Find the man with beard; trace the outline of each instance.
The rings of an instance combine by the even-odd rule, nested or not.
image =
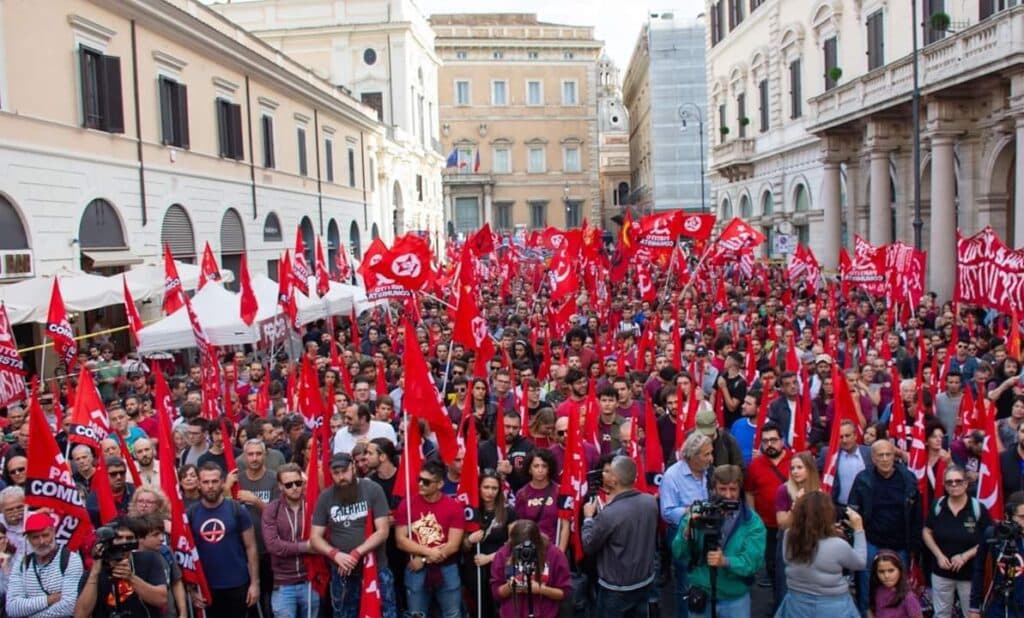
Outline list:
[[[570,387],[570,397],[557,406],[556,417],[568,417],[573,413],[580,414],[580,409],[584,407],[589,385],[586,375],[579,369],[569,369],[565,375],[564,383]]]
[[[273,474],[266,466],[267,448],[259,438],[252,438],[245,443],[243,451],[245,463],[244,470],[228,473],[229,482],[235,474],[240,488],[236,499],[247,508],[256,529],[254,533],[260,565],[260,581],[264,583],[261,593],[261,605],[265,616],[270,611],[270,595],[273,576],[271,569],[271,560],[266,548],[262,534],[262,517],[267,504],[278,497],[278,484]]]
[[[25,552],[25,537],[24,533],[25,511],[25,496],[24,491],[21,487],[11,486],[0,491],[0,522],[6,530],[8,545],[14,548],[14,554]]]
[[[207,618],[237,618],[242,607],[251,607],[258,602],[260,588],[258,555],[252,519],[247,510],[224,496],[224,472],[215,462],[206,462],[198,469],[200,500],[188,510],[188,518],[198,554],[204,569],[212,598],[204,607]]]
[[[784,442],[788,447],[792,429],[792,424],[796,414],[800,388],[797,373],[790,371],[785,371],[779,378],[781,385],[781,395],[769,404],[767,419],[772,422],[778,427]],[[771,530],[769,531],[769,541],[772,541]]]
[[[127,484],[127,473],[126,462],[119,457],[113,456],[104,460],[116,509],[118,515],[126,515],[130,502],[135,490],[134,486]],[[88,494],[86,501],[86,508],[95,527],[99,527],[105,523],[101,519],[98,497],[95,489]]]
[[[19,618],[72,616],[77,601],[79,584],[83,571],[82,561],[77,553],[69,551],[56,543],[54,521],[49,514],[38,512],[26,518],[25,529],[28,553],[21,558],[12,566],[7,591],[6,607],[8,616]]]
[[[522,421],[519,413],[513,410],[504,412],[502,420],[507,447],[503,457],[499,456],[496,438],[489,439],[481,443],[478,448],[478,460],[480,469],[493,469],[504,476],[508,481],[513,493],[526,484],[529,480],[528,472],[525,468],[526,455],[534,448],[534,444],[528,439],[521,435]]]
[[[304,556],[315,552],[310,541],[302,540],[305,517],[305,492],[302,471],[298,464],[288,463],[278,468],[276,475],[280,498],[271,502],[264,510],[261,526],[263,539],[270,558],[273,588],[271,603],[274,616],[284,616],[299,617],[307,615],[319,615],[319,595],[310,595],[307,609],[307,583],[308,579]]]
[[[141,438],[135,442],[134,457],[137,463],[137,470],[144,486],[149,486],[160,487],[159,470],[159,463],[155,458],[155,451],[152,441],[147,438]]]
[[[759,581],[761,587],[769,587],[773,585],[776,566],[776,543],[778,539],[778,525],[776,516],[775,499],[778,488],[788,480],[792,455],[791,450],[784,444],[779,426],[769,422],[762,427],[761,440],[759,447],[761,456],[753,457],[745,480],[744,487],[748,504],[754,508],[767,530],[767,540],[765,548],[765,562],[768,579]],[[776,606],[781,602],[780,598],[775,600]]]
[[[324,490],[318,498],[312,516],[310,542],[315,551],[327,557],[333,566],[331,576],[331,598],[334,618],[348,618],[357,616],[363,587],[362,582],[363,557],[372,550],[376,559],[378,572],[378,586],[380,591],[384,618],[395,618],[397,614],[393,576],[388,566],[384,545],[390,531],[388,502],[383,491],[378,484],[370,480],[356,478],[354,462],[350,454],[342,452],[333,454],[330,463],[333,486]],[[373,532],[366,536],[367,518],[372,518]]]

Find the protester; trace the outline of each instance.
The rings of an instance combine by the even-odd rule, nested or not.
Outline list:
[[[463,580],[468,589],[474,592],[471,596],[471,602],[479,604],[479,613],[483,616],[494,616],[496,606],[491,586],[486,583],[490,580],[492,567],[498,552],[507,543],[510,524],[516,522],[514,510],[506,504],[505,496],[502,490],[500,477],[491,470],[484,470],[479,479],[480,505],[476,512],[477,522],[479,529],[466,534],[463,540],[464,562],[467,566]],[[531,521],[532,527],[536,528],[536,523]]]
[[[6,615],[10,618],[43,618],[72,616],[78,598],[79,583],[83,573],[83,564],[79,555],[56,543],[54,519],[48,513],[36,512],[26,517],[25,522],[26,553],[16,555],[8,584],[6,599]]]
[[[274,617],[291,618],[300,618],[306,614],[317,615],[319,608],[319,594],[309,594],[307,587],[310,578],[307,572],[305,556],[315,553],[311,540],[303,540],[306,516],[305,499],[305,484],[301,468],[294,464],[283,464],[276,472],[279,498],[273,500],[264,508],[261,523],[263,540],[269,557],[273,589],[271,597],[271,605]]]
[[[502,545],[495,555],[490,570],[491,594],[499,604],[498,616],[502,618],[556,618],[561,615],[562,600],[570,594],[572,589],[568,562],[564,553],[542,533],[536,523],[530,520],[518,520],[509,527],[508,542]],[[530,544],[534,558],[531,562],[521,552],[526,543]]]
[[[903,562],[895,552],[884,550],[877,554],[872,564],[870,587],[871,609],[872,615],[879,618],[899,617],[914,618],[921,618],[923,614],[920,604],[910,588],[908,576]]]
[[[776,518],[776,496],[779,489],[788,479],[793,453],[784,443],[779,427],[770,421],[762,427],[759,456],[753,458],[745,479],[744,487],[748,504],[756,511],[766,529],[767,541],[764,549],[765,555],[766,577],[759,580],[759,585],[770,588],[776,577],[776,557],[779,527]],[[776,606],[782,599],[778,596],[775,600]]]

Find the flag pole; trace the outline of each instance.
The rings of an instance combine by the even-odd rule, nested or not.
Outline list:
[[[307,618],[312,618],[311,608],[312,590],[311,580],[310,582],[307,582],[307,610],[306,614]]]
[[[477,578],[477,592],[476,596],[477,606],[477,618],[483,618],[482,613],[482,578],[479,565],[475,565]],[[476,543],[476,555],[478,558],[481,554],[481,547],[480,543]]]
[[[412,523],[411,496],[411,489],[410,476],[412,473],[409,467],[410,462],[409,439],[409,431],[408,433],[410,413],[403,409],[403,420],[405,427],[403,446],[404,453],[403,453],[405,468],[406,472],[404,476],[405,494],[405,500],[407,515],[406,521]],[[412,527],[410,524],[407,528],[407,535],[409,540],[411,540],[412,534]],[[416,448],[421,448],[418,444]]]

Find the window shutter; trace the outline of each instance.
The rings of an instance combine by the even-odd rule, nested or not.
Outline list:
[[[264,115],[261,119],[263,142],[263,162],[265,168],[275,168],[273,134],[273,121],[272,117]]]
[[[189,122],[188,107],[187,86],[183,84],[176,84],[177,97],[176,104],[178,115],[179,146],[186,149],[190,148],[190,139]]]
[[[746,133],[746,128],[744,122],[746,116],[745,105],[745,93],[741,93],[737,95],[737,114],[738,132],[740,137],[745,137]]]
[[[161,143],[167,145],[175,143],[173,118],[174,112],[174,83],[161,75],[158,79],[160,106],[161,128]]]
[[[979,19],[984,19],[990,17],[994,12],[994,0],[980,0],[979,5]]]
[[[237,104],[228,104],[230,125],[231,157],[240,160],[244,159],[244,151],[242,139],[241,106]]]
[[[82,117],[84,127],[89,127],[90,107],[89,103],[91,90],[91,86],[89,76],[89,53],[87,49],[83,47],[78,47],[79,67],[79,73],[81,89]]]
[[[308,170],[306,146],[305,131],[301,128],[297,128],[297,137],[298,159],[299,173],[304,176],[308,175]]]
[[[326,138],[324,142],[325,146],[325,158],[326,178],[328,182],[334,182],[333,157],[333,141]]]
[[[825,89],[828,90],[836,86],[837,82],[831,78],[830,74],[832,69],[837,67],[837,42],[835,37],[831,37],[824,42],[825,84]]]
[[[798,59],[793,61],[790,65],[791,99],[791,119],[799,118],[802,114],[801,73],[800,75],[801,61]]]
[[[758,89],[759,87],[760,123],[760,129],[762,133],[769,129],[769,117],[768,84],[767,79],[764,79],[759,82]]]
[[[124,127],[120,59],[112,56],[102,56],[102,99],[103,103],[101,107],[103,114],[103,130],[114,133],[124,133]]]
[[[231,154],[230,142],[229,117],[228,102],[221,99],[217,99],[215,105],[217,116],[217,122],[219,142],[219,157],[229,157]]]

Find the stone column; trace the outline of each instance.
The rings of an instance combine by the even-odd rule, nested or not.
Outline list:
[[[937,293],[939,299],[949,299],[953,297],[954,279],[956,275],[956,228],[954,152],[955,136],[948,134],[936,134],[931,136],[931,197],[929,259],[928,271],[929,277],[928,288]]]
[[[1016,132],[1015,151],[1016,157],[1014,173],[1016,177],[1013,209],[1014,217],[1013,236],[1012,243],[1008,242],[1015,249],[1024,247],[1024,117],[1016,117]],[[1011,239],[1003,239],[1008,241]]]
[[[870,182],[869,241],[872,245],[879,246],[892,242],[891,208],[889,164],[889,151],[876,149],[870,152]]]
[[[846,191],[845,195],[846,199],[845,209],[847,234],[847,249],[851,255],[854,248],[854,238],[855,234],[859,234],[858,207],[858,197],[860,189],[860,167],[855,159],[848,162],[846,168]]]
[[[840,166],[838,162],[826,160],[823,164],[822,203],[823,211],[823,241],[824,251],[819,254],[822,267],[827,270],[836,270],[838,265],[838,258],[841,240]]]
[[[445,184],[442,184],[443,202],[443,220],[442,224],[443,230],[443,234],[447,235],[448,231],[448,223],[454,221],[454,212],[453,199],[449,185]]]
[[[488,224],[493,224],[492,186],[489,184],[484,184],[484,191],[483,208],[484,216],[484,222]]]

